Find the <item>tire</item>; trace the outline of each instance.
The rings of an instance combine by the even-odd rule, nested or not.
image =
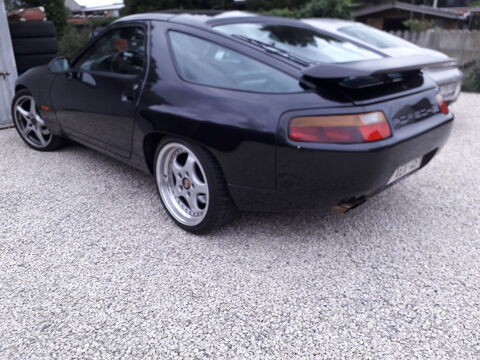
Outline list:
[[[39,55],[19,55],[15,57],[18,73],[20,74],[34,67],[48,64],[48,63],[58,55],[55,54],[43,54]]]
[[[187,231],[196,234],[206,234],[225,225],[233,219],[236,209],[228,191],[227,186],[220,167],[212,155],[199,146],[177,138],[164,138],[160,143],[156,152],[154,165],[155,177],[160,198],[165,209],[170,217],[178,226]]]
[[[65,138],[51,134],[45,124],[41,126],[40,119],[43,123],[43,118],[38,114],[38,110],[33,97],[29,91],[24,89],[16,93],[12,101],[11,111],[15,127],[22,140],[30,147],[39,151],[54,151],[64,146],[65,142]],[[29,113],[29,116],[22,115],[18,108],[20,106],[22,110]],[[34,112],[31,112],[32,106],[32,100]],[[33,117],[34,114],[39,117]],[[39,139],[42,137],[43,141]]]
[[[57,33],[54,24],[50,21],[27,21],[25,22],[13,22],[9,23],[10,32],[12,39],[24,38],[47,37],[56,37]]]
[[[50,54],[56,54],[58,50],[57,38],[53,37],[46,37],[44,38],[29,38],[13,39],[12,42],[15,55],[27,55]]]

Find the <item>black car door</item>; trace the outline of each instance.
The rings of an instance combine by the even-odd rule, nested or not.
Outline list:
[[[52,87],[52,100],[60,123],[65,132],[74,139],[79,140],[104,149],[125,157],[129,157],[131,153],[131,144],[136,106],[140,92],[142,82],[145,76],[147,55],[146,50],[146,27],[141,24],[124,24],[113,28],[104,34],[74,61],[71,72],[57,76]]]

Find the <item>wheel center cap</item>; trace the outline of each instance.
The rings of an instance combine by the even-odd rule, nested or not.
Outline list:
[[[182,183],[183,187],[188,190],[189,189],[191,185],[189,180],[187,178],[183,178]]]

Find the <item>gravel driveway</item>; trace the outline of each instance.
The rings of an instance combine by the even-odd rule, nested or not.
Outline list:
[[[211,236],[195,237],[175,227],[162,208],[151,177],[76,144],[56,153],[40,153],[26,148],[13,129],[0,131],[0,359],[204,359],[306,359],[310,358],[347,359],[371,358],[380,359],[479,359],[480,349],[480,95],[464,94],[452,108],[457,117],[452,136],[446,147],[429,166],[350,213],[242,214],[234,224]]]

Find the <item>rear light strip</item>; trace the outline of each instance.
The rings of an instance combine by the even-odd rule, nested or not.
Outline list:
[[[336,143],[358,143],[378,141],[391,137],[391,129],[383,112],[378,111],[362,114],[354,114],[327,116],[314,116],[293,118],[290,122],[289,127],[289,138],[294,141],[303,142]]]
[[[449,114],[449,111],[447,103],[444,100],[441,94],[437,94],[436,98],[441,112],[444,114]]]

